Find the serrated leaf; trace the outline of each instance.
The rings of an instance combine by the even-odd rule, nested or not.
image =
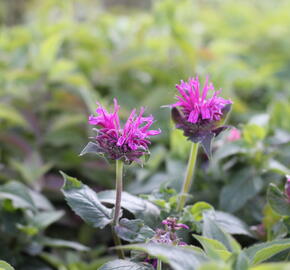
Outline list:
[[[94,227],[99,228],[103,228],[112,221],[112,210],[102,205],[96,193],[92,189],[85,185],[75,178],[69,176],[62,172],[61,173],[64,178],[64,184],[62,190],[63,193],[67,202],[74,212],[82,218],[86,222]]]
[[[156,224],[160,217],[160,212],[159,208],[152,203],[148,201],[138,197],[130,194],[126,192],[122,192],[122,194],[121,207],[125,208],[125,209],[134,214],[136,218],[139,218],[144,220],[146,224],[150,226]],[[109,190],[107,191],[99,192],[98,195],[99,200],[104,203],[114,204],[115,202],[115,190]]]
[[[268,202],[273,210],[277,213],[283,216],[290,216],[290,203],[288,202],[286,197],[283,192],[281,192],[277,186],[273,184],[270,184],[267,190],[267,198]]]
[[[154,270],[153,266],[143,263],[138,263],[125,260],[115,260],[110,262],[109,262],[100,267],[99,270]]]
[[[175,270],[194,270],[198,269],[201,265],[209,260],[204,254],[189,246],[174,246],[161,244],[151,243],[145,244],[140,244],[117,247],[121,249],[137,250],[145,252],[151,256],[157,258],[163,262],[167,263]]]
[[[155,233],[150,227],[146,226],[142,220],[138,219],[134,220],[131,220],[124,218],[119,221],[119,223],[115,228],[116,232],[120,238],[126,241],[131,242],[144,242],[149,239],[153,237]]]

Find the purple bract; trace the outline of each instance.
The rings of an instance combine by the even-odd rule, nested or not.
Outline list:
[[[97,116],[90,115],[88,124],[96,126],[97,136],[93,138],[95,139],[94,145],[87,145],[85,153],[92,152],[103,154],[108,158],[114,160],[122,159],[126,163],[131,163],[132,161],[141,162],[139,158],[148,153],[148,145],[152,142],[148,139],[152,136],[160,134],[160,129],[156,130],[149,130],[150,126],[154,123],[154,119],[152,115],[145,117],[143,116],[145,109],[142,107],[139,114],[136,114],[136,109],[132,110],[131,114],[123,127],[121,126],[118,113],[120,109],[116,99],[114,99],[114,111],[110,113],[98,103],[98,107],[96,110]],[[90,150],[94,148],[94,152]]]

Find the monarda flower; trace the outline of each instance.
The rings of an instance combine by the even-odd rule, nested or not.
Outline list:
[[[136,113],[136,109],[132,110],[131,114],[123,127],[121,126],[118,113],[120,109],[116,99],[114,99],[114,111],[110,113],[97,102],[98,107],[96,110],[97,116],[91,115],[89,118],[89,124],[98,127],[94,129],[98,135],[92,138],[95,142],[90,142],[84,149],[81,154],[82,155],[86,153],[93,153],[100,154],[111,160],[121,160],[127,164],[129,164],[134,161],[141,163],[140,158],[144,155],[149,155],[148,145],[152,142],[148,139],[152,136],[160,134],[160,129],[156,130],[149,130],[150,126],[154,123],[154,119],[152,115],[147,117],[143,116],[145,109],[142,107],[139,114]]]
[[[183,130],[185,136],[194,143],[201,143],[207,154],[209,157],[211,154],[211,140],[227,127],[221,125],[225,118],[231,107],[232,101],[219,97],[220,91],[215,91],[212,83],[209,82],[207,77],[204,86],[201,91],[199,79],[198,77],[195,78],[190,78],[187,82],[181,81],[181,83],[176,85],[176,87],[179,93],[176,97],[178,101],[170,106],[172,109],[172,118],[176,125],[176,128]],[[213,93],[208,97],[209,92]]]

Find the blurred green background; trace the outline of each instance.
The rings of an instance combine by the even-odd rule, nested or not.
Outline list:
[[[0,8],[0,181],[3,185],[12,180],[24,183],[26,187],[45,195],[57,209],[68,209],[59,190],[63,182],[58,172],[62,170],[77,177],[97,190],[114,187],[114,167],[94,156],[82,157],[77,156],[93,134],[87,123],[87,116],[95,111],[97,100],[107,106],[111,106],[113,98],[117,97],[122,106],[121,113],[124,120],[132,108],[146,106],[148,114],[153,114],[157,120],[154,127],[160,127],[164,132],[153,140],[151,161],[143,170],[135,165],[127,169],[125,189],[133,193],[145,193],[151,191],[162,183],[168,182],[176,188],[180,186],[180,176],[186,163],[188,144],[179,132],[173,131],[169,111],[159,107],[174,102],[175,84],[197,74],[203,79],[208,74],[216,88],[222,88],[222,95],[231,98],[234,104],[229,123],[242,128],[256,114],[264,116],[253,121],[265,131],[248,126],[246,130],[248,149],[258,149],[259,158],[251,153],[239,160],[242,167],[250,164],[255,170],[255,175],[261,176],[270,165],[269,160],[261,162],[265,151],[272,157],[276,158],[270,178],[282,183],[281,178],[290,162],[289,143],[280,149],[272,145],[273,138],[288,143],[290,128],[290,110],[289,106],[290,92],[290,2],[286,0],[245,0],[241,1],[227,0],[175,0],[151,1],[105,0],[101,1],[87,0],[78,1],[66,0],[1,0]],[[47,234],[77,241],[100,248],[111,243],[111,236],[94,231],[80,221],[68,210],[65,217],[48,229]],[[224,184],[239,172],[233,170],[226,176],[227,165],[209,168],[201,150],[201,165],[197,175],[197,198],[212,202],[216,207],[228,205],[227,202],[219,202],[218,195]],[[263,218],[255,212],[245,216],[251,224],[257,222]],[[252,198],[264,190],[259,188]],[[207,167],[207,176],[201,171]],[[241,206],[228,211],[236,212]],[[263,141],[262,147],[257,141]],[[249,136],[254,136],[254,143]]]

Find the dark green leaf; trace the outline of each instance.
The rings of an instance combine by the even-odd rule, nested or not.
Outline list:
[[[137,263],[125,260],[116,260],[109,262],[102,266],[99,270],[152,270],[154,269],[151,265],[143,263]]]
[[[203,214],[203,228],[202,235],[208,238],[213,239],[214,239],[220,242],[226,247],[228,251],[233,252],[237,251],[238,253],[240,250],[240,246],[234,238],[233,238],[222,229],[219,226],[214,219],[214,213],[211,211],[209,211]]]
[[[224,210],[230,212],[234,212],[238,210],[243,207],[245,203],[256,195],[261,190],[263,186],[263,182],[261,178],[250,173],[248,169],[245,169],[236,174],[229,184],[223,188],[220,197],[220,207]]]
[[[140,244],[118,247],[124,249],[137,250],[145,252],[154,257],[159,259],[163,262],[167,263],[175,270],[195,270],[199,268],[202,264],[208,261],[208,258],[202,253],[195,248],[190,246],[185,246],[185,247],[166,245],[162,244],[149,243],[145,244]]]
[[[131,242],[144,242],[148,239],[152,238],[154,236],[155,232],[149,227],[145,225],[143,221],[139,219],[133,220],[129,220],[125,218],[124,218],[119,221],[119,223],[115,228],[116,231],[119,237],[126,241]]]
[[[219,211],[215,211],[215,220],[218,225],[226,232],[231,234],[235,234],[246,235],[253,237],[253,236],[248,227],[243,221],[231,214],[225,212]]]
[[[79,251],[88,251],[89,249],[89,248],[81,244],[76,242],[59,239],[55,239],[47,237],[44,237],[40,239],[40,243],[46,246],[57,248],[70,248]]]
[[[112,210],[108,208],[101,204],[96,193],[91,189],[87,186],[83,184],[75,178],[69,176],[61,172],[62,176],[63,176],[65,181],[62,190],[66,200],[74,212],[78,215],[86,222],[94,227],[100,228],[104,227],[111,222],[112,218]]]
[[[290,216],[290,203],[288,202],[286,197],[283,192],[280,191],[276,185],[272,184],[270,184],[267,191],[267,199],[272,209],[279,214],[283,216]]]
[[[50,225],[51,224],[58,220],[63,216],[64,212],[65,211],[47,211],[49,212],[45,212],[39,213],[34,216],[30,219],[30,222],[31,224],[39,229],[44,229]]]
[[[269,242],[254,245],[244,250],[245,254],[249,257],[251,264],[256,264],[264,261],[270,258],[276,254],[280,252],[285,250],[290,249],[290,240],[289,238],[287,239],[280,240],[276,240]]]
[[[160,217],[160,212],[159,208],[152,203],[148,201],[138,197],[130,194],[126,192],[122,192],[122,195],[121,206],[135,215],[136,218],[139,218],[144,220],[146,225],[154,225],[156,222]],[[98,195],[99,200],[104,203],[114,204],[115,202],[115,190],[109,190],[107,191],[99,192]]]

